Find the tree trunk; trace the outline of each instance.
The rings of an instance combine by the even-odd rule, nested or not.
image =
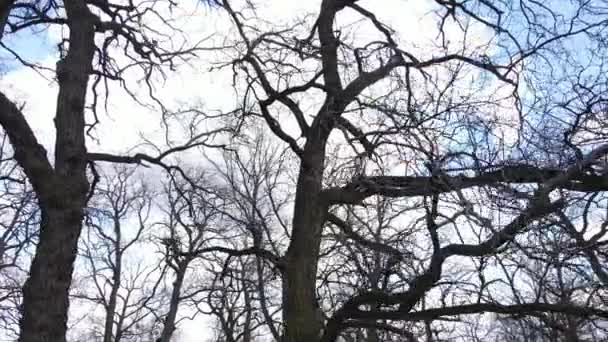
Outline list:
[[[563,340],[565,342],[580,342],[580,340],[578,334],[578,323],[576,319],[570,316],[567,316],[565,322],[566,323],[564,327]]]
[[[65,341],[68,305],[68,295],[72,277],[73,265],[76,255],[76,249],[81,227],[81,210],[60,209],[42,210],[40,242],[37,248],[28,279],[23,290],[24,297],[20,341],[25,342],[34,342]]]
[[[106,314],[104,328],[104,337],[103,342],[112,342],[114,324],[114,320],[116,311],[118,292],[120,288],[121,283],[122,267],[122,252],[120,249],[120,239],[117,235],[115,247],[115,255],[113,275],[113,281],[110,296],[106,310]]]
[[[169,342],[175,330],[175,323],[179,306],[181,290],[187,269],[188,265],[191,262],[189,261],[183,261],[179,266],[176,273],[176,277],[173,286],[171,297],[169,310],[164,321],[163,329],[161,333],[161,336],[158,340],[158,342]]]
[[[260,307],[262,314],[275,341],[281,341],[282,339],[278,330],[276,329],[275,324],[270,313],[268,309],[266,295],[264,286],[264,282],[263,263],[260,257],[256,256],[257,286],[258,298],[260,303]],[[285,277],[283,273],[280,274],[283,288],[286,289],[285,281],[283,280]],[[284,295],[282,299],[286,298]]]
[[[82,228],[83,210],[85,205],[88,186],[86,175],[86,151],[84,133],[84,113],[88,78],[95,49],[94,42],[96,16],[92,15],[84,1],[69,0],[64,3],[69,22],[70,33],[69,40],[69,50],[65,58],[59,61],[57,67],[57,77],[59,85],[55,123],[56,127],[55,168],[51,179],[36,179],[37,174],[28,170],[27,161],[17,159],[20,165],[25,168],[38,196],[42,215],[40,238],[28,278],[23,288],[23,315],[20,323],[21,333],[19,342],[64,342],[67,327],[69,287],[72,279],[73,263],[76,257],[78,239]],[[21,143],[22,137],[10,137],[13,145]],[[51,188],[43,184],[47,182],[52,183]],[[45,161],[37,160],[39,164]]]
[[[245,321],[244,321],[242,342],[253,342],[252,335],[252,313],[251,298],[247,284],[247,283],[244,279],[242,282],[244,299]],[[245,270],[243,269],[242,276],[245,280]]]
[[[287,281],[285,313],[285,341],[294,342],[309,342],[318,340],[322,328],[318,319],[316,293],[316,276],[322,229],[326,214],[326,207],[321,199],[322,180],[324,164],[325,139],[311,140],[311,146],[307,146],[305,154],[302,159],[296,192],[292,235],[286,258],[286,273]]]

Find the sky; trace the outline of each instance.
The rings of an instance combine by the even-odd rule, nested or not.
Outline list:
[[[100,123],[93,133],[94,139],[88,139],[88,150],[94,152],[130,153],[146,139],[162,145],[164,138],[159,111],[136,103],[115,84],[111,88],[108,111],[100,116]],[[34,132],[51,157],[54,143],[54,128],[53,121],[57,90],[51,73],[41,74],[12,62],[6,52],[1,52],[0,59],[5,68],[0,75],[0,88],[13,100],[25,104],[24,113]],[[204,56],[199,60],[194,60],[170,74],[158,88],[160,97],[173,108],[194,105],[209,111],[230,109],[236,105],[231,77],[228,70],[220,72],[210,72]],[[437,38],[434,14],[430,13],[432,1],[400,0],[386,0],[382,1],[362,0],[357,3],[362,7],[372,9],[378,18],[399,32],[401,40],[424,51],[423,47]],[[62,33],[59,29],[53,28],[49,31],[24,33],[9,39],[7,44],[25,58],[44,66],[53,67],[56,62],[56,44]],[[183,16],[180,23],[188,36],[204,38],[218,34],[234,34],[234,30],[227,22],[227,17],[210,9],[199,9],[197,15],[188,15],[195,11],[191,3],[180,2],[180,12]],[[306,13],[313,13],[318,9],[320,1],[283,0],[263,1],[257,12],[260,18],[273,23],[289,23]],[[205,325],[204,317],[191,321],[183,321],[178,332],[179,341],[192,342],[201,340],[201,326]],[[346,12],[337,19],[339,23],[352,23],[355,19],[351,13]],[[359,31],[361,37],[374,36],[369,26],[361,25]],[[486,33],[482,30],[472,30],[482,41]],[[458,33],[451,40],[458,41]]]

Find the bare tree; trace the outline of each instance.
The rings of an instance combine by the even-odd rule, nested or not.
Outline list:
[[[73,294],[76,299],[89,301],[93,312],[98,304],[102,307],[100,341],[107,342],[132,341],[138,339],[145,331],[136,327],[154,319],[151,310],[158,309],[162,303],[162,296],[157,290],[165,272],[151,262],[142,262],[154,258],[154,254],[137,257],[137,250],[146,246],[144,242],[152,226],[148,219],[153,206],[152,202],[153,194],[143,182],[135,176],[135,169],[129,170],[117,166],[101,176],[96,192],[90,203],[93,206],[87,209],[86,228],[81,244],[80,262],[83,266],[81,278]],[[93,314],[93,328],[97,325]]]
[[[255,341],[254,332],[262,336],[267,335],[276,340],[280,340],[283,327],[280,317],[281,309],[281,285],[285,280],[283,262],[277,257],[284,252],[290,224],[286,220],[287,208],[293,203],[288,190],[292,183],[287,173],[287,157],[285,151],[273,145],[270,139],[258,128],[254,128],[244,133],[244,144],[234,144],[231,151],[224,154],[223,159],[214,162],[218,192],[223,201],[222,211],[225,224],[229,224],[236,243],[234,248],[243,248],[253,245],[253,249],[259,251],[253,255],[243,257],[236,262],[230,263],[221,259],[215,260],[216,268],[222,270],[219,276],[214,275],[213,290],[209,294],[210,313],[217,316],[223,338],[229,341]],[[234,284],[227,287],[225,283]]]
[[[601,341],[605,338],[607,331],[602,320],[597,320],[588,317],[549,312],[527,317],[498,317],[495,321],[496,327],[490,332],[500,341],[566,341],[570,342],[585,341]],[[579,269],[584,267],[574,260],[555,260],[552,264],[555,269],[541,269],[547,265],[535,263],[525,271],[527,277],[533,284],[535,292],[545,300],[566,304],[573,304],[581,306],[587,306],[586,300],[596,300],[589,294],[600,290],[587,280],[592,276]],[[579,268],[577,271],[570,268]]]
[[[27,274],[27,267],[31,250],[37,238],[37,231],[36,226],[39,220],[39,212],[31,188],[22,172],[20,171],[11,155],[6,137],[5,135],[0,148],[0,212],[2,219],[0,223],[0,312],[0,330],[4,331],[3,338],[16,338],[18,334],[19,308],[21,301],[21,285]]]
[[[155,273],[170,294],[168,310],[149,310],[163,325],[162,342],[172,337],[184,305],[194,305],[200,313],[212,314],[220,325],[218,340],[239,341],[270,339],[290,342],[408,340],[444,341],[501,339],[513,333],[530,340],[545,338],[573,341],[591,337],[589,330],[608,318],[605,307],[607,246],[606,239],[608,134],[606,130],[607,18],[605,0],[577,1],[443,1],[428,2],[427,14],[419,21],[430,40],[416,40],[413,32],[387,20],[372,4],[349,0],[321,0],[317,10],[284,23],[266,18],[254,1],[214,1],[233,24],[214,49],[212,69],[232,73],[237,109],[213,115],[200,110],[170,111],[154,95],[151,100],[162,108],[168,148],[154,156],[139,152],[128,156],[86,152],[84,112],[88,75],[94,75],[93,90],[100,82],[125,75],[108,47],[117,43],[131,64],[144,68],[144,79],[152,90],[150,73],[194,50],[167,51],[155,38],[168,38],[141,20],[158,2],[123,5],[92,1],[57,4],[14,1],[0,7],[0,21],[10,33],[37,24],[67,25],[71,30],[58,67],[57,141],[53,166],[44,155],[17,105],[0,95],[0,121],[39,200],[42,219],[40,241],[25,289],[21,341],[63,341],[70,276],[88,190],[86,162],[100,161],[161,166],[169,175],[168,198],[161,236],[157,236],[165,267]],[[183,143],[172,143],[168,128],[173,121],[186,128]],[[186,280],[191,273],[204,279],[198,287]],[[193,158],[168,161],[170,156],[182,152]],[[104,43],[95,45],[95,37],[106,33]],[[517,317],[525,320],[523,325],[509,325]],[[222,157],[208,148],[224,148]],[[501,332],[491,320],[504,323]],[[199,151],[203,163],[193,162]]]
[[[324,0],[316,14],[282,26],[267,23],[257,16],[253,5],[222,1],[236,28],[235,46],[229,53],[237,56],[231,64],[239,93],[245,92],[239,114],[245,123],[259,118],[277,138],[289,147],[299,163],[289,247],[283,257],[285,270],[283,312],[286,341],[335,341],[346,328],[369,327],[371,321],[386,331],[404,331],[398,324],[381,325],[380,321],[429,323],[444,317],[491,312],[502,314],[534,315],[540,312],[557,312],[586,317],[607,317],[602,308],[540,300],[513,303],[507,298],[481,297],[476,303],[462,289],[464,273],[458,269],[504,252],[560,210],[571,205],[573,192],[596,193],[606,190],[604,179],[592,166],[608,152],[604,132],[594,124],[605,108],[602,98],[604,54],[596,53],[580,56],[568,49],[568,43],[584,40],[591,50],[604,51],[602,32],[608,22],[598,3],[577,3],[564,14],[536,2],[521,2],[517,8],[506,3],[437,1],[433,9],[437,19],[435,29],[442,42],[424,51],[412,46],[370,10],[355,1]],[[327,321],[319,325],[317,292],[325,223],[344,219],[328,215],[335,208],[348,205],[365,205],[371,197],[399,198],[403,202],[418,202],[421,228],[414,239],[426,248],[418,253],[415,269],[406,273],[404,286],[382,291],[366,286],[337,303],[329,312]],[[342,24],[347,12],[375,31],[374,38],[359,37],[356,30]],[[564,102],[544,90],[554,89],[557,81],[561,89],[580,89],[578,96]],[[468,34],[475,27],[490,31],[490,37],[474,43]],[[558,72],[542,71],[560,55],[568,56]],[[329,165],[335,160],[342,160],[336,177],[328,178]],[[485,213],[483,204],[496,203],[497,212]],[[447,29],[458,30],[457,44],[449,39]],[[593,75],[583,72],[587,62],[595,66]],[[485,293],[487,284],[473,283],[479,293]],[[536,87],[522,97],[523,87]],[[443,334],[454,330],[446,325]],[[434,335],[433,323],[427,331]],[[355,231],[345,223],[343,229]],[[311,103],[308,98],[323,99]]]
[[[165,185],[164,194],[165,198],[163,211],[164,220],[158,225],[161,229],[156,238],[160,243],[163,261],[171,272],[167,272],[173,279],[170,288],[170,298],[166,312],[162,317],[163,327],[157,342],[169,342],[180,320],[177,312],[185,302],[197,301],[195,300],[206,287],[201,284],[193,284],[186,279],[187,273],[192,273],[196,268],[198,259],[205,253],[211,241],[216,240],[220,224],[218,220],[219,213],[216,196],[211,193],[197,191],[188,186],[187,181],[183,184],[171,182]],[[204,175],[197,178],[197,183],[202,184],[204,180]]]
[[[196,46],[184,44],[176,49],[171,42],[179,38],[169,16],[160,13],[166,8],[174,5],[169,1],[142,2],[84,1],[3,1],[0,7],[0,31],[2,35],[2,48],[23,64],[43,72],[47,69],[22,57],[18,50],[5,43],[8,36],[30,29],[44,33],[50,24],[67,29],[68,35],[59,42],[56,69],[51,71],[58,87],[57,104],[55,111],[55,137],[54,158],[50,159],[23,115],[24,107],[0,92],[0,122],[6,133],[15,152],[15,159],[27,176],[37,197],[41,212],[40,236],[28,278],[23,289],[23,314],[19,341],[64,341],[68,307],[68,292],[89,189],[86,168],[89,161],[85,141],[86,130],[97,123],[98,100],[107,95],[108,83],[114,80],[127,87],[125,76],[129,71],[139,70],[152,90],[153,74],[161,70],[163,65],[173,68],[177,62],[196,50]],[[91,108],[94,120],[90,122],[85,121],[85,108]],[[90,75],[94,78],[89,95],[91,100],[87,101]],[[161,18],[151,25],[149,21]]]
[[[218,342],[222,341],[239,342],[254,342],[257,336],[263,335],[260,330],[264,323],[259,311],[255,309],[253,304],[256,287],[252,277],[254,273],[254,264],[250,258],[240,258],[236,263],[224,268],[217,278],[213,280],[205,302],[208,309],[200,309],[215,319],[217,325],[213,341]]]

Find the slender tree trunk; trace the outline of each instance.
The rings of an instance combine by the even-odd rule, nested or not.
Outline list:
[[[251,297],[245,280],[242,281],[244,300],[245,320],[243,329],[242,342],[253,342],[252,335],[252,316]],[[243,279],[245,279],[245,272],[243,269]]]
[[[282,285],[281,292],[281,319],[283,331],[282,332],[281,339],[276,341],[287,342],[286,326],[287,318],[287,302],[288,294],[287,290],[288,288],[287,275],[285,271],[281,275],[281,287]]]
[[[160,339],[158,339],[158,342],[169,342],[175,330],[175,324],[180,301],[181,290],[187,269],[188,265],[190,261],[183,261],[179,266],[176,273],[176,277],[173,285],[171,297],[169,310],[165,319]]]
[[[256,257],[257,284],[257,290],[260,304],[260,308],[271,333],[273,338],[277,341],[281,341],[281,337],[279,331],[276,329],[275,324],[270,313],[268,309],[266,296],[264,284],[263,263],[260,257]],[[285,277],[284,274],[281,274],[282,284]]]
[[[83,213],[88,187],[86,176],[86,153],[84,133],[84,112],[87,86],[94,50],[94,29],[96,18],[92,15],[84,2],[75,0],[71,1],[64,1],[70,27],[69,50],[65,58],[58,63],[57,74],[59,89],[55,122],[56,127],[55,166],[52,179],[30,179],[37,174],[29,172],[28,176],[37,190],[42,218],[39,243],[30,270],[30,274],[23,288],[23,312],[20,324],[21,332],[19,342],[64,342],[67,328],[69,286],[72,279],[73,263],[76,257],[78,240],[82,226]],[[51,182],[53,187],[43,187],[43,182]]]
[[[108,303],[106,310],[106,314],[104,328],[104,342],[112,342],[114,324],[114,320],[116,311],[118,292],[120,288],[121,283],[122,263],[122,252],[120,249],[120,238],[117,236],[115,248],[115,257],[113,275],[113,282]]]

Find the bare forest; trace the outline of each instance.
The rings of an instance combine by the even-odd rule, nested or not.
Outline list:
[[[39,342],[378,342],[387,341],[608,342],[608,0],[281,0],[0,0],[0,341]]]

